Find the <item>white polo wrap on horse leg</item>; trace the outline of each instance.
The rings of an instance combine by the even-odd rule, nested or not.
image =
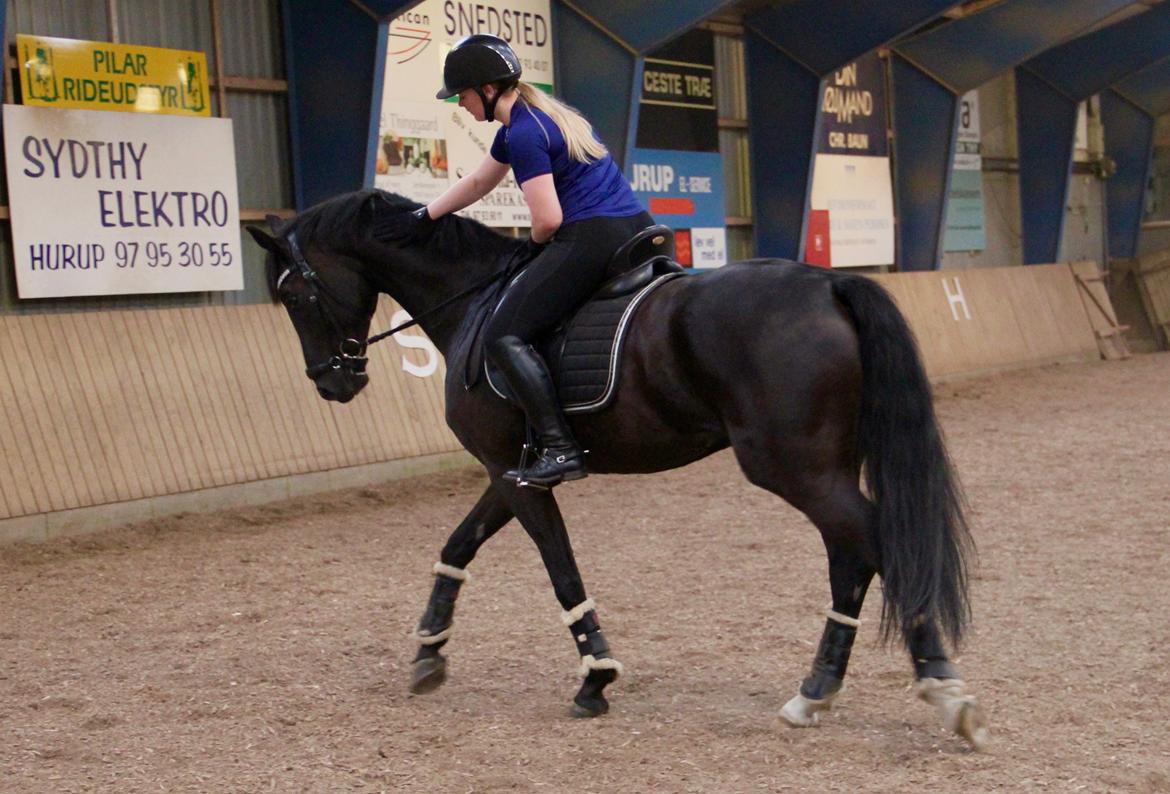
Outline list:
[[[468,582],[471,578],[471,574],[466,570],[440,562],[435,563],[433,570],[436,575],[442,575],[461,582]]]
[[[978,750],[985,746],[989,738],[989,733],[986,723],[986,719],[974,696],[966,692],[964,681],[956,679],[922,678],[915,682],[914,691],[919,698],[928,703],[935,706],[942,720],[944,727],[967,740],[974,749]]]
[[[826,609],[825,613],[827,618],[843,625],[858,628],[862,625],[860,619],[850,617],[841,613],[834,611],[831,604]]]
[[[434,566],[435,581],[426,611],[419,625],[412,636],[422,645],[426,646],[439,644],[448,640],[453,631],[453,617],[454,605],[461,585],[470,580],[470,574],[465,570],[439,561]]]
[[[579,674],[586,678],[592,670],[613,670],[619,677],[625,670],[619,661],[609,656],[609,649],[600,628],[596,615],[596,604],[590,597],[571,609],[562,613],[562,622],[571,630],[581,658]]]
[[[588,598],[584,601],[568,611],[563,611],[561,617],[565,626],[570,626],[583,618],[587,612],[596,610],[596,604],[592,598]]]

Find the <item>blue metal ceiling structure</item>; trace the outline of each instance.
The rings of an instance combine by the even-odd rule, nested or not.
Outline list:
[[[959,97],[1016,65],[1079,32],[1128,4],[1130,0],[1009,0],[975,14],[963,17],[892,45],[891,76],[894,140],[895,197],[898,210],[898,239],[899,267],[903,270],[928,270],[937,268],[941,260],[947,199],[957,128],[956,114]]]
[[[1165,4],[1048,50],[1016,68],[1021,206],[1025,263],[1055,262],[1059,255],[1078,103],[1170,55],[1170,4]],[[1108,211],[1120,223],[1132,227],[1135,213],[1140,218],[1141,192],[1120,187],[1107,191]],[[1127,172],[1141,159],[1133,149],[1149,150],[1136,125],[1120,117],[1114,120],[1116,134],[1138,135],[1138,140],[1115,140],[1114,159],[1127,165]],[[1110,111],[1124,115],[1126,109],[1109,99]],[[1122,180],[1135,178],[1128,173]]]
[[[298,211],[337,194],[361,188],[372,176],[372,127],[377,124],[374,100],[380,93],[388,26],[348,1],[324,2],[317,0],[281,0],[285,30],[295,199]],[[377,4],[388,14],[397,14],[415,4],[416,0],[396,3],[384,2]]]
[[[860,5],[852,0],[796,0],[776,8],[767,8],[745,17],[751,159],[755,219],[754,228],[757,255],[800,259],[803,255],[806,211],[819,112],[821,79],[864,54],[926,24],[957,3],[952,0],[874,0]]]
[[[730,4],[727,0],[567,0],[558,4],[571,10],[600,29],[607,30],[624,41],[630,50],[642,55],[677,37],[721,8]],[[558,41],[558,46],[569,42]]]
[[[1151,167],[1154,128],[1157,117],[1170,111],[1170,58],[1166,58],[1115,84],[1100,95],[1105,137],[1105,154],[1117,163],[1116,174],[1106,182],[1108,246],[1110,258],[1132,258],[1137,254],[1147,184]]]

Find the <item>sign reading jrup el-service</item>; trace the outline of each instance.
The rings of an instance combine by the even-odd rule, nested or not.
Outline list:
[[[5,105],[3,119],[15,265],[19,297],[25,298],[242,289],[238,196],[231,120]]]

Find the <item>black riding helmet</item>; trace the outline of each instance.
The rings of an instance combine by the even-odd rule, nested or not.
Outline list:
[[[500,81],[505,81],[515,84],[521,76],[521,64],[515,52],[504,39],[488,34],[474,34],[458,41],[447,55],[444,64],[442,89],[435,94],[437,99],[447,99],[466,89],[475,89],[484,105],[486,118],[490,121],[494,120],[495,99],[489,102],[482,91],[482,86]]]

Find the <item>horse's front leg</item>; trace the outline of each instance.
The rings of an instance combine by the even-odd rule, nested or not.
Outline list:
[[[551,491],[519,487],[502,480],[500,486],[518,519],[536,544],[554,588],[555,595],[563,610],[562,619],[574,638],[581,661],[579,671],[584,680],[574,699],[570,714],[575,717],[594,717],[607,713],[609,705],[602,691],[622,673],[622,666],[611,654],[599,624],[593,600],[587,597],[559,508]]]
[[[415,635],[421,645],[414,660],[410,690],[417,694],[428,693],[439,687],[446,679],[446,658],[439,652],[451,635],[455,602],[462,584],[470,578],[466,568],[473,559],[481,545],[513,518],[513,513],[496,490],[489,486],[475,506],[450,536],[440,555],[440,561],[434,567],[435,581],[428,603]]]

